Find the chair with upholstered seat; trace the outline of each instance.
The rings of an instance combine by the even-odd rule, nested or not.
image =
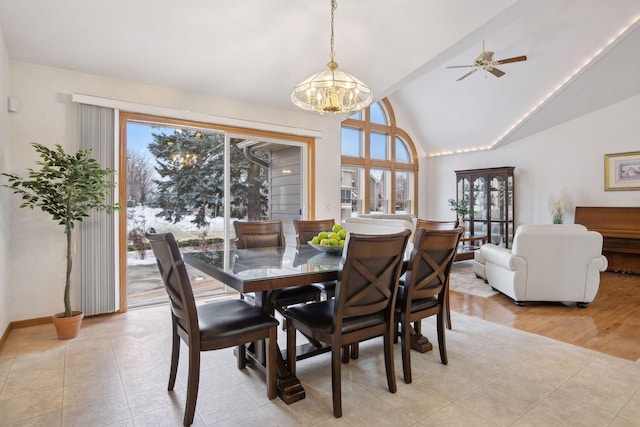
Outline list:
[[[170,302],[172,325],[172,349],[168,390],[173,390],[177,375],[181,338],[189,348],[187,391],[183,424],[187,426],[193,424],[199,385],[200,361],[200,352],[237,346],[237,363],[239,370],[246,366],[245,344],[260,340],[267,340],[266,374],[267,395],[270,400],[276,397],[277,340],[277,320],[257,307],[240,300],[224,300],[196,305],[187,270],[174,237],[171,233],[157,234],[152,228],[145,234],[150,243]]]
[[[278,220],[274,221],[234,221],[234,226],[236,237],[236,249],[246,249],[266,247],[280,247],[285,246],[285,239],[282,221]],[[304,303],[312,301],[319,301],[323,292],[315,286],[295,286],[281,290],[276,296],[274,302],[275,307],[279,312],[285,307],[293,304]]]
[[[371,338],[383,336],[385,366],[389,391],[393,393],[397,390],[393,358],[393,336],[395,332],[394,311],[398,282],[404,257],[405,248],[410,234],[409,229],[399,233],[384,235],[365,235],[350,233],[347,238],[346,249],[341,260],[335,297],[330,300],[289,307],[284,312],[287,329],[287,362],[290,370],[295,376],[296,368],[296,331],[331,346],[333,409],[335,417],[342,417],[341,392],[341,348],[346,348],[351,344]]]
[[[449,221],[443,221],[423,219],[417,219],[416,224],[416,228],[413,237],[414,243],[418,229],[441,230],[453,230],[457,228],[459,224],[459,220]],[[445,304],[445,309],[446,317],[445,319],[447,328],[451,329],[452,327],[449,304],[449,297],[447,292]],[[419,321],[414,325],[414,329],[419,335],[421,332],[421,326]],[[404,277],[400,282],[401,287],[404,285]]]
[[[417,230],[415,241],[410,257],[404,286],[399,289],[396,307],[396,320],[399,325],[401,342],[404,379],[406,383],[411,383],[410,339],[412,334],[411,323],[420,324],[421,320],[432,315],[437,315],[437,332],[441,363],[448,364],[445,341],[444,321],[450,271],[457,249],[458,242],[463,231],[462,226],[452,230],[435,230],[422,228]]]
[[[293,222],[296,233],[297,245],[304,245],[319,233],[323,231],[330,231],[335,224],[334,219],[318,220],[304,220],[294,219]],[[335,293],[336,281],[325,282],[312,284],[324,292],[326,299],[332,299]]]

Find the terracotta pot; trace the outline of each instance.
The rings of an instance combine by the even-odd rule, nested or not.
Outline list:
[[[70,339],[76,337],[79,331],[84,314],[82,311],[72,311],[72,317],[63,317],[65,313],[57,313],[52,317],[59,339]]]

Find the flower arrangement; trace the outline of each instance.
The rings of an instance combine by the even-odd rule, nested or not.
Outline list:
[[[564,215],[567,210],[569,205],[569,201],[565,194],[561,194],[556,198],[554,195],[550,194],[548,198],[548,204],[550,212],[552,215],[554,224],[562,224],[564,219]]]

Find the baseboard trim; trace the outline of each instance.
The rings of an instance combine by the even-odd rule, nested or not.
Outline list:
[[[0,336],[0,349],[2,348],[4,344],[8,337],[11,330],[11,324],[8,324],[2,336],[1,338]]]
[[[0,339],[0,347],[1,349],[8,338],[11,330],[33,326],[37,326],[52,323],[52,317],[50,316],[43,317],[23,320],[10,322]]]
[[[52,316],[47,316],[45,317],[35,318],[11,322],[9,326],[12,329],[16,329],[34,326],[44,325],[45,324],[52,323]]]

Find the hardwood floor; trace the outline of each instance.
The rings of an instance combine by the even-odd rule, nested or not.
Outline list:
[[[554,339],[636,362],[640,357],[640,275],[624,274],[605,272],[601,275],[600,287],[595,299],[586,309],[560,304],[529,304],[524,307],[519,307],[509,298],[501,294],[490,298],[483,298],[451,291],[450,298],[451,310],[464,314]]]

